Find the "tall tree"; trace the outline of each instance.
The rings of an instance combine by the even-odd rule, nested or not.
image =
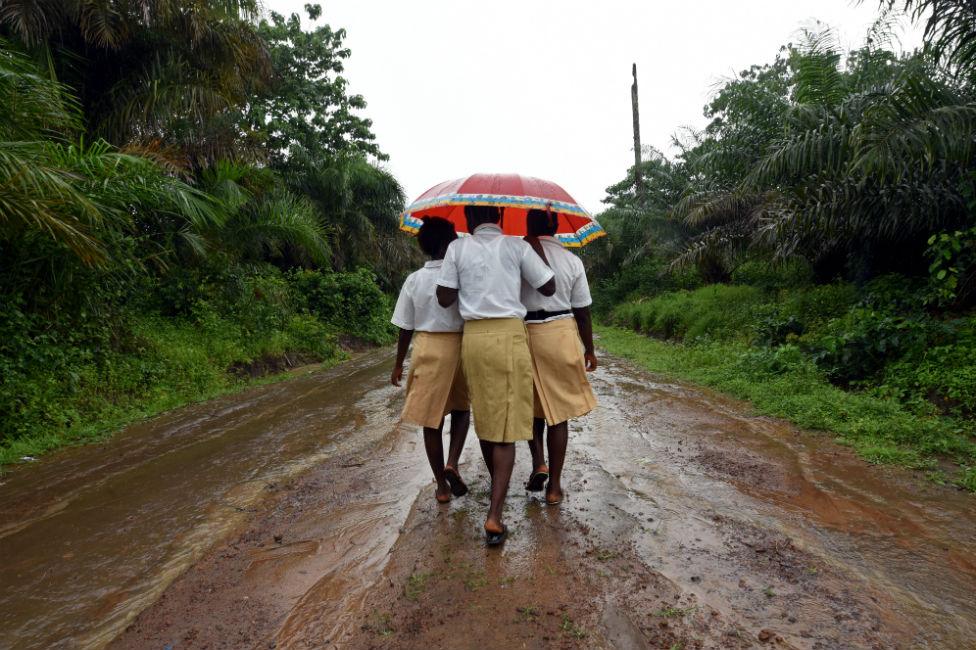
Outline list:
[[[270,69],[264,44],[252,25],[259,9],[255,0],[79,0],[48,0],[44,2],[10,0],[0,5],[0,31],[30,49],[55,77],[72,88],[79,99],[88,135],[103,138],[119,146],[126,145],[172,164],[173,168],[206,166],[221,157],[242,155],[239,125],[230,117],[267,79]]]
[[[41,236],[72,252],[85,263],[98,264],[106,261],[105,234],[125,228],[146,204],[155,210],[193,222],[201,223],[215,218],[214,206],[208,198],[179,180],[165,174],[151,162],[138,157],[119,153],[102,140],[90,145],[77,144],[81,120],[77,102],[63,85],[50,80],[25,56],[7,43],[0,41],[0,173],[0,239],[24,243]]]
[[[683,255],[687,262],[720,249],[731,255],[747,250],[780,258],[800,256],[814,264],[824,278],[840,273],[861,278],[890,269],[922,268],[924,244],[931,231],[965,224],[967,213],[963,196],[973,162],[976,110],[970,90],[949,78],[925,53],[898,58],[891,53],[866,47],[844,58],[827,34],[813,34],[805,47],[795,49],[790,56],[791,92],[781,135],[761,146],[762,154],[728,191],[687,195],[676,211],[690,223],[707,229]]]
[[[268,20],[262,20],[257,32],[267,45],[273,72],[272,82],[249,103],[243,117],[248,129],[263,135],[273,165],[282,167],[297,157],[301,160],[319,160],[336,155],[359,154],[385,159],[375,141],[371,120],[356,114],[367,105],[362,95],[349,94],[347,80],[343,77],[344,62],[350,55],[350,50],[344,47],[345,30],[322,25],[308,31],[303,29],[300,16],[294,12],[288,18],[273,12]],[[320,5],[306,5],[305,9],[310,20],[320,19],[322,11]]]

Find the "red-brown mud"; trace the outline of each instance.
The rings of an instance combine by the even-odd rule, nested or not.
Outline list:
[[[482,527],[488,484],[472,434],[461,468],[473,492],[446,505],[436,505],[419,433],[395,426],[400,394],[385,385],[389,352],[371,352],[350,365],[178,412],[137,426],[98,448],[73,450],[9,474],[0,490],[0,646],[19,648],[116,646],[126,648],[752,648],[976,648],[976,520],[972,496],[923,483],[907,471],[870,467],[826,439],[750,413],[742,405],[700,390],[669,384],[612,358],[592,378],[602,407],[572,426],[564,504],[551,508],[519,489],[529,473],[527,450],[522,446],[506,513],[512,536],[502,550],[483,547]]]

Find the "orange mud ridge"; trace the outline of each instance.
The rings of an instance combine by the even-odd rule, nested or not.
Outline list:
[[[572,426],[563,505],[552,508],[520,490],[529,473],[527,448],[521,445],[506,515],[511,534],[503,550],[484,548],[482,526],[488,485],[473,434],[461,461],[472,493],[443,506],[436,504],[419,433],[393,426],[401,394],[385,384],[390,352],[377,351],[339,368],[186,410],[134,428],[98,450],[77,449],[8,475],[0,498],[0,647],[239,648],[792,648],[976,648],[976,519],[973,496],[932,486],[903,471],[868,466],[821,436],[799,432],[779,421],[752,416],[744,406],[703,391],[667,383],[612,358],[592,378],[602,408]]]

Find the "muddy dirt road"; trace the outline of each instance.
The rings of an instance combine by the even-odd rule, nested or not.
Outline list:
[[[393,426],[400,405],[399,392],[386,384],[390,352],[372,351],[343,366],[189,408],[132,427],[106,444],[63,452],[0,477],[0,647],[239,648],[876,648],[976,649],[976,501],[970,495],[930,486],[901,471],[867,466],[823,438],[798,431],[707,392],[668,383],[610,358],[592,379],[602,408],[572,426],[566,480],[568,499],[559,507],[548,507],[519,488],[529,473],[527,449],[521,447],[507,514],[512,536],[502,551],[483,548],[481,528],[488,486],[472,434],[462,461],[472,493],[441,507],[435,503],[419,434]]]

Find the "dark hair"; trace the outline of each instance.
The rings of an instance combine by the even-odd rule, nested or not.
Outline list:
[[[441,257],[447,247],[457,236],[454,225],[446,219],[438,217],[425,217],[417,235],[418,242],[421,250],[431,258]]]
[[[530,209],[527,214],[527,233],[531,236],[552,236],[556,234],[558,227],[558,213],[554,212],[550,213],[545,210],[539,209]]]
[[[499,223],[502,212],[498,206],[472,205],[464,205],[464,213],[467,220],[479,223]]]

